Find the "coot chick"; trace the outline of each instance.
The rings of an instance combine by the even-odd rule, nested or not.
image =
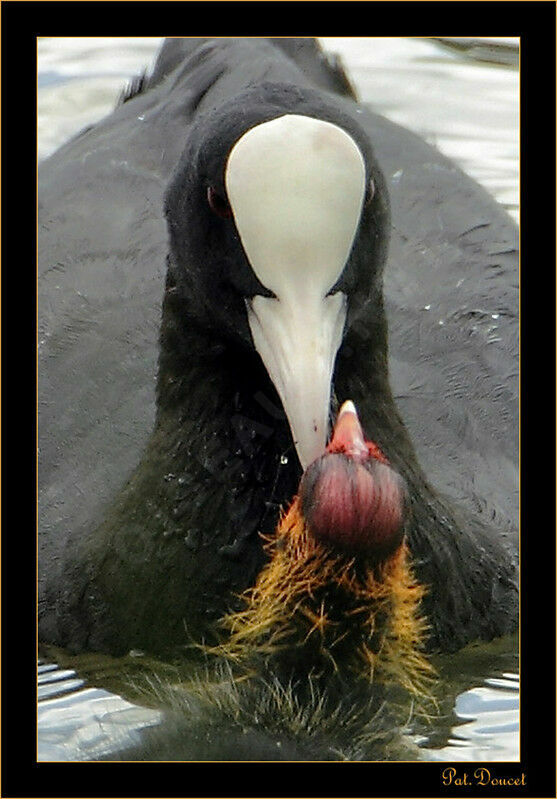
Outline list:
[[[354,760],[415,758],[399,729],[413,717],[436,709],[432,691],[435,673],[424,653],[428,626],[419,609],[425,589],[416,581],[404,536],[407,520],[402,479],[394,472],[377,446],[365,439],[352,402],[341,407],[327,451],[311,465],[303,476],[299,493],[282,516],[275,534],[264,543],[269,559],[252,587],[242,595],[242,609],[222,619],[223,643],[215,647],[200,647],[207,660],[194,677],[173,684],[149,678],[148,696],[165,710],[161,725],[142,733],[142,742],[105,759],[156,760]],[[324,481],[339,502],[329,504],[322,494]],[[323,530],[336,532],[333,538],[323,536]]]
[[[421,616],[420,603],[425,591],[413,574],[405,534],[409,522],[404,481],[390,466],[376,444],[365,440],[353,402],[347,401],[340,410],[331,439],[323,456],[315,460],[303,475],[298,494],[265,547],[270,557],[253,586],[243,597],[246,607],[222,620],[229,635],[216,652],[249,672],[282,676],[288,683],[310,674],[332,690],[333,681],[349,679],[367,686],[402,685],[416,695],[424,695],[433,670],[423,655],[428,622]]]
[[[160,652],[204,638],[220,645],[220,618],[246,612],[239,596],[272,568],[261,537],[299,528],[290,515],[279,521],[307,469],[295,515],[302,509],[316,531],[310,542],[338,548],[356,562],[391,563],[399,554],[427,590],[420,611],[427,619],[429,649],[446,650],[513,631],[517,622],[517,575],[513,495],[517,473],[512,431],[517,412],[512,383],[516,362],[516,231],[493,201],[449,162],[417,138],[359,106],[337,66],[331,66],[311,41],[236,40],[171,40],[164,47],[152,76],[105,120],[81,134],[40,166],[42,340],[40,387],[44,405],[41,427],[40,636],[64,647],[122,653],[134,647]],[[327,441],[329,417],[346,398],[355,401],[361,426],[380,454],[361,474],[368,500],[380,484],[388,496],[374,541],[364,539],[366,525],[346,514],[333,521],[319,465]],[[489,352],[471,324],[495,297],[501,343]],[[443,329],[423,317],[424,296],[443,318]],[[390,388],[389,359],[404,412],[403,420]],[[407,428],[416,437],[431,483],[419,461]],[[340,587],[336,571],[322,597]],[[384,296],[383,273],[390,237],[391,245]],[[351,664],[355,649],[346,646],[345,657]],[[155,329],[162,298],[160,338]],[[392,336],[388,353],[387,308]],[[156,372],[156,404],[150,392]]]

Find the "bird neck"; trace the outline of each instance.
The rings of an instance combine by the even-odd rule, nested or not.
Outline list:
[[[196,469],[212,473],[236,495],[256,488],[268,509],[265,513],[275,519],[281,504],[291,499],[297,488],[301,472],[287,419],[278,396],[258,354],[242,342],[219,335],[197,323],[194,316],[174,292],[167,290],[164,301],[157,389],[157,416],[153,439],[175,440],[185,471]]]

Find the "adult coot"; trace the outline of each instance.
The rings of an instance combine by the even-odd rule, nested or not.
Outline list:
[[[362,637],[361,606],[381,600],[360,590],[390,579],[412,624],[400,623],[416,647],[445,651],[515,630],[517,619],[517,234],[514,225],[489,196],[450,162],[418,138],[358,104],[340,66],[323,55],[312,40],[194,39],[166,41],[151,74],[137,82],[112,114],[62,147],[40,166],[40,565],[40,639],[75,651],[87,648],[119,654],[135,648],[157,651],[211,639],[224,615],[231,637],[225,653],[232,662],[249,640],[264,660],[281,650],[281,668],[295,668],[289,653],[329,622],[340,632],[324,655],[333,665],[352,660],[356,636],[373,669],[373,630]],[[294,568],[305,529],[327,560],[310,592],[304,627],[276,628],[274,610],[265,617],[266,640],[259,640],[258,615]],[[384,631],[394,606],[388,602],[372,617]],[[280,578],[272,568],[287,550],[292,560]],[[418,681],[428,669],[419,662],[414,674]],[[331,443],[324,449],[340,407]],[[286,607],[294,594],[280,594]]]

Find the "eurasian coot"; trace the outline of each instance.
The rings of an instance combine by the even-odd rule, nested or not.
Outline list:
[[[341,68],[322,54],[313,40],[227,39],[167,40],[150,75],[137,82],[110,116],[84,131],[41,164],[39,177],[40,425],[40,639],[76,651],[88,648],[119,654],[134,648],[164,652],[203,639],[234,663],[249,648],[290,675],[298,667],[300,651],[317,672],[326,658],[335,672],[374,637],[360,617],[371,577],[384,587],[389,569],[409,608],[411,651],[418,683],[428,675],[420,650],[453,651],[468,642],[510,633],[517,626],[517,231],[508,217],[484,191],[426,143],[359,105]],[[271,612],[262,623],[268,637],[252,636],[262,611],[260,587],[279,584],[268,572],[287,552],[292,574],[303,533],[291,552],[284,531],[301,530],[308,521],[313,540],[337,568],[322,567],[304,629],[296,624],[282,631]],[[326,620],[335,627],[334,646],[306,650],[308,631],[323,631]],[[373,618],[374,629],[387,629],[394,607],[387,602]],[[325,453],[331,423],[344,401],[332,445]]]

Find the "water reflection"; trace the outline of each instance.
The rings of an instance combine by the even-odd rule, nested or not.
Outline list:
[[[39,666],[39,691],[49,686],[53,692],[39,698],[39,721],[38,760],[144,759],[145,753],[164,752],[164,759],[188,759],[190,732],[187,718],[183,718],[183,730],[175,699],[193,676],[191,664],[162,662],[136,653],[122,658],[114,658],[93,653],[72,656],[53,647],[45,647],[44,656],[53,663]],[[435,663],[440,678],[434,692],[438,707],[430,718],[415,714],[410,717],[399,741],[388,752],[389,759],[408,759],[430,761],[518,761],[519,694],[517,644],[516,637],[468,647],[456,655],[436,657]]]

